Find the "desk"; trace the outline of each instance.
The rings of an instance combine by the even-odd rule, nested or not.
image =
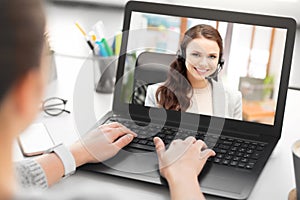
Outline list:
[[[295,187],[295,183],[293,173],[293,168],[291,148],[292,144],[295,140],[300,139],[299,127],[300,111],[299,101],[300,99],[300,91],[289,90],[288,94],[284,121],[283,126],[282,137],[275,149],[261,174],[249,198],[250,200],[281,199],[287,199],[289,191]],[[169,193],[168,189],[164,187],[122,178],[115,177],[107,175],[81,171],[77,171],[75,175],[61,181],[49,189],[49,190],[59,194],[64,193],[70,193],[76,191],[82,195],[92,192],[97,194],[98,199],[158,199],[169,199]],[[46,92],[46,96],[58,96],[69,100],[66,108],[72,110],[73,104],[73,94],[75,81],[81,66],[84,61],[81,59],[69,57],[57,56],[56,58],[58,69],[58,79],[50,84]],[[67,145],[74,142],[78,137],[75,132],[75,128],[73,119],[73,115],[64,114],[57,117],[48,117],[41,113],[35,121],[41,121],[45,123],[55,142],[64,141]],[[94,100],[99,105],[95,105],[97,118],[103,115],[111,109],[112,95],[99,94],[95,93]],[[23,159],[19,150],[16,146],[15,151],[15,160]],[[207,197],[207,199],[216,199],[212,197]],[[73,69],[70,71],[70,66]]]

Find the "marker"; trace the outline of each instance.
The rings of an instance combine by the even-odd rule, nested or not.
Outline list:
[[[78,22],[75,23],[75,24],[80,31],[84,36],[87,43],[91,49],[92,50],[94,50],[94,46],[93,45],[89,39],[86,33],[81,26],[80,26]]]
[[[120,32],[116,34],[115,39],[115,55],[119,55],[120,53],[121,44],[122,38],[122,32]]]
[[[96,40],[94,47],[94,54],[100,56],[101,56],[100,45],[99,43],[101,42],[97,41]]]
[[[103,44],[108,55],[109,56],[113,56],[113,52],[111,48],[108,44],[105,38],[102,38],[101,43]]]
[[[104,44],[102,43],[104,42],[101,42],[97,41],[96,44],[97,44],[99,48],[99,52],[100,56],[104,57],[108,57],[109,56],[107,52]]]

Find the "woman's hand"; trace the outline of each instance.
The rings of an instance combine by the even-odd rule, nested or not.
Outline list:
[[[198,181],[198,176],[203,168],[208,158],[215,155],[214,151],[210,149],[206,149],[207,147],[205,143],[201,140],[197,140],[193,137],[189,137],[184,140],[174,140],[169,147],[167,151],[163,142],[160,138],[156,137],[155,136],[154,141],[158,157],[161,175],[166,178],[169,184],[172,199],[205,199],[200,189]]]
[[[116,155],[119,151],[121,149],[130,143],[137,134],[133,132],[124,126],[119,123],[114,122],[109,124],[102,125],[88,133],[70,147],[70,149],[75,159],[77,167],[82,165],[86,163],[92,163],[101,162],[106,160]]]

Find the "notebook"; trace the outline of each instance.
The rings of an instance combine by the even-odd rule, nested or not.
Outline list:
[[[270,155],[280,138],[284,113],[293,50],[296,24],[293,19],[288,18],[218,10],[144,2],[130,1],[125,8],[121,53],[119,58],[113,102],[113,110],[100,119],[95,126],[116,121],[125,125],[139,135],[124,149],[119,152],[117,156],[100,164],[86,164],[82,169],[156,184],[167,185],[166,180],[159,175],[157,157],[154,150],[153,137],[158,136],[168,145],[175,139],[184,139],[190,135],[202,140],[218,154],[209,160],[198,178],[202,191],[206,194],[235,199],[247,199]],[[202,37],[195,36],[192,31],[188,39],[184,34],[187,30],[198,30],[203,30]],[[260,84],[248,84],[258,79]],[[250,81],[241,83],[239,82],[246,79]],[[218,38],[222,39],[222,49],[220,43]],[[206,83],[205,88],[201,83]]]

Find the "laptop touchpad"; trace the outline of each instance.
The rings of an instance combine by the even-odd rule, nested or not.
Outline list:
[[[158,170],[159,170],[157,156],[155,152],[133,152],[125,150],[121,150],[116,156],[102,163],[103,164],[112,169],[124,172],[137,174],[141,174],[153,177],[160,177]]]

